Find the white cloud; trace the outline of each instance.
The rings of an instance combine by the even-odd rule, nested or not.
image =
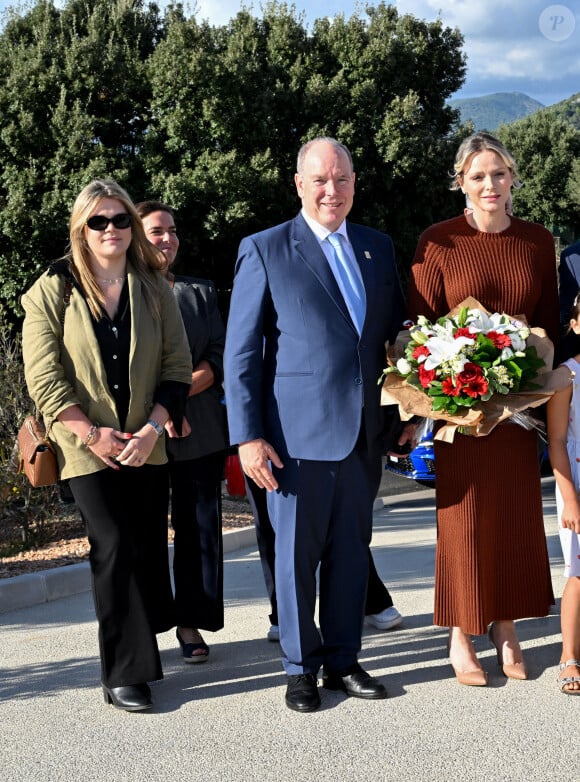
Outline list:
[[[577,0],[569,0],[563,3],[551,3],[545,0],[486,0],[482,3],[471,0],[398,0],[396,4],[400,12],[432,20],[439,16],[447,26],[460,28],[465,40],[464,48],[468,61],[467,82],[458,95],[466,97],[498,91],[521,91],[546,104],[556,102],[580,91],[580,14]],[[564,40],[556,41],[550,39],[550,26],[561,26],[563,13],[570,33]]]
[[[241,4],[239,0],[196,0],[196,4],[198,11],[195,16],[199,20],[208,19],[211,24],[218,25],[224,25],[237,14],[241,8]],[[259,16],[260,10],[257,3],[253,10]],[[252,3],[248,3],[244,5],[251,9]]]
[[[466,83],[457,96],[468,97],[503,91],[516,91],[525,93],[545,104],[554,103],[580,91],[580,5],[578,0],[568,0],[553,3],[548,0],[391,0],[401,14],[408,13],[431,22],[440,16],[446,26],[459,29],[464,36],[468,70]],[[243,5],[259,17],[263,0],[250,0],[244,3],[240,0],[184,0],[185,9],[188,16],[195,8],[197,20],[206,19],[213,25],[223,25],[235,16]],[[362,10],[366,0],[294,0],[297,13],[304,13],[306,23],[312,23],[315,19],[342,13],[347,17]],[[566,25],[559,25],[562,8],[574,30],[562,40],[554,40],[550,26],[564,30]],[[14,3],[9,0],[0,0],[0,10]],[[164,7],[169,0],[160,0],[159,4]]]

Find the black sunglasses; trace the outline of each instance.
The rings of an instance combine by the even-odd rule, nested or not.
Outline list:
[[[116,229],[124,229],[129,228],[132,224],[132,216],[128,213],[119,213],[110,218],[103,215],[95,215],[89,218],[86,223],[89,229],[97,231],[105,231],[111,222]]]

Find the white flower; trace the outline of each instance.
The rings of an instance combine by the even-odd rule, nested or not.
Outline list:
[[[466,345],[473,345],[474,340],[467,337],[460,337],[455,339],[449,334],[449,338],[439,337],[434,337],[430,338],[427,344],[430,354],[426,359],[425,364],[425,369],[435,369],[444,361],[451,361],[457,357]]]
[[[397,360],[396,365],[397,371],[402,375],[409,375],[412,371],[412,367],[406,358],[401,358]]]
[[[473,330],[477,332],[486,332],[495,329],[495,326],[492,320],[493,316],[488,316],[485,312],[476,309],[472,310],[469,310],[466,320],[466,326],[469,326]]]
[[[521,332],[515,332],[510,335],[512,346],[513,351],[517,352],[525,350],[526,345],[525,340],[526,339],[521,337]]]

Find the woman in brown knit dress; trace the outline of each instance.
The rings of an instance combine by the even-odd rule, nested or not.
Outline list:
[[[449,627],[449,657],[459,682],[485,686],[488,678],[476,657],[470,636],[488,632],[506,677],[523,679],[528,676],[514,627],[514,619],[546,615],[554,602],[544,528],[536,433],[509,422],[498,426],[487,436],[475,438],[457,433],[452,444],[435,441],[436,472],[437,530],[434,624]],[[421,235],[411,270],[408,309],[413,320],[421,314],[432,320],[442,316],[467,297],[472,295],[489,311],[525,316],[531,326],[543,327],[554,342],[558,337],[558,304],[555,250],[551,234],[544,227],[512,217],[505,211],[513,185],[519,185],[514,158],[496,138],[482,131],[463,141],[456,155],[453,189],[461,189],[470,199],[472,212],[430,227]]]

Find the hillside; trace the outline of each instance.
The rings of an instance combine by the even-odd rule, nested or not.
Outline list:
[[[475,98],[457,99],[450,101],[451,107],[459,109],[462,123],[469,120],[473,122],[475,130],[483,130],[494,131],[499,125],[521,119],[544,108],[543,104],[522,93],[516,92],[496,93]]]
[[[547,110],[559,117],[568,120],[576,129],[580,131],[580,93],[578,93],[559,103],[549,106]]]

